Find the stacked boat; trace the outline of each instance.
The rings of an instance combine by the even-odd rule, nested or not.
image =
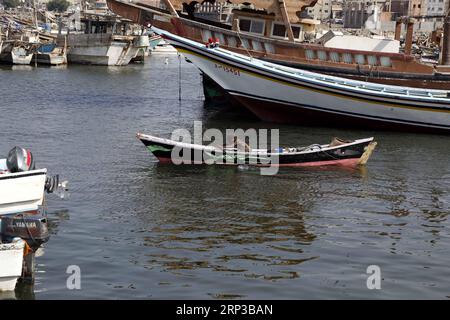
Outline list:
[[[42,208],[45,193],[61,192],[67,190],[67,182],[60,182],[58,175],[48,176],[47,169],[36,169],[32,153],[24,148],[14,147],[5,159],[0,159],[0,291],[14,290],[18,278],[23,275],[32,277],[34,269],[34,252],[44,243],[48,240],[47,218]]]

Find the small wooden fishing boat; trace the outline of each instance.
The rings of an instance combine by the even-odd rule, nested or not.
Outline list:
[[[35,61],[39,64],[51,65],[54,66],[68,63],[67,62],[66,49],[62,47],[58,47],[54,44],[45,44],[40,46],[34,54],[33,61]]]
[[[279,148],[270,150],[264,149],[252,149],[247,145],[235,139],[234,144],[230,146],[219,146],[192,144],[157,137],[141,133],[137,133],[137,137],[158,159],[161,163],[208,164],[226,164],[237,165],[244,164],[248,165],[265,166],[271,165],[278,166],[317,166],[336,165],[353,166],[366,164],[377,143],[371,138],[360,139],[351,141],[347,141],[336,138],[330,143],[321,145],[317,144],[301,147],[297,147]]]

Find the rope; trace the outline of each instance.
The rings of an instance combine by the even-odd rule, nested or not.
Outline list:
[[[239,19],[237,22],[237,34],[242,46],[246,51],[248,55],[252,60],[253,58],[249,51],[245,46],[240,35]]]

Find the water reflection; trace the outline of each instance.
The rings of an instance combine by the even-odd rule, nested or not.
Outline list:
[[[311,210],[315,201],[320,195],[313,180],[300,183],[289,174],[273,177],[261,177],[258,170],[250,170],[243,172],[235,167],[191,166],[175,166],[154,164],[147,173],[146,178],[141,180],[138,202],[149,209],[139,211],[140,229],[135,231],[143,241],[143,245],[149,248],[146,255],[149,259],[143,263],[150,268],[159,268],[176,273],[196,269],[210,269],[216,272],[238,274],[244,277],[259,277],[269,280],[298,278],[297,270],[286,270],[316,257],[304,253],[302,247],[311,244],[316,236],[305,227],[303,212]],[[308,197],[303,190],[309,190],[315,197]],[[191,181],[187,185],[181,181]]]

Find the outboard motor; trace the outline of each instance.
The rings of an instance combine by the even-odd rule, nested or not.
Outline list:
[[[60,197],[61,199],[69,197],[68,196],[68,181],[60,181],[59,176],[60,175],[56,175],[52,176],[48,176],[46,177],[45,186],[45,190],[48,194],[53,193]]]
[[[29,171],[35,169],[35,165],[32,153],[29,150],[16,146],[9,151],[7,158],[7,166],[8,170],[12,173]]]
[[[3,239],[19,237],[26,241],[29,246],[35,251],[44,243],[48,241],[49,237],[48,225],[47,218],[41,214],[37,215],[20,214],[12,216],[7,215],[1,217],[1,234]]]

